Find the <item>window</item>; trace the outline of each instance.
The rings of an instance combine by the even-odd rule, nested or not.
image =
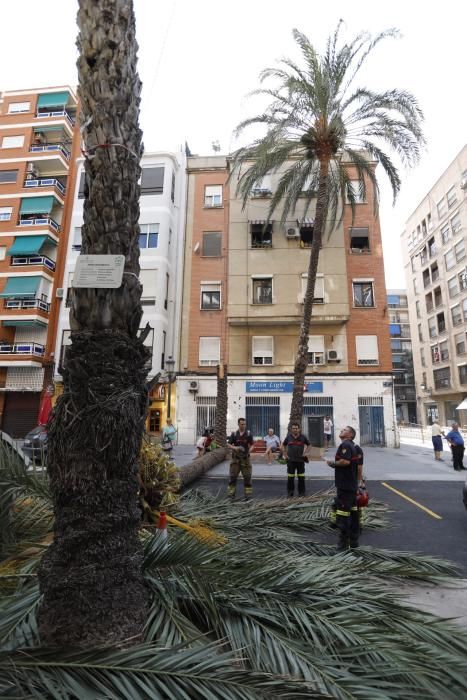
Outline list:
[[[8,113],[11,114],[15,114],[19,113],[28,112],[30,111],[30,102],[14,102],[9,104]]]
[[[425,296],[426,311],[430,313],[433,309],[433,301],[431,292]]]
[[[462,301],[462,306],[463,318],[464,322],[467,321],[467,298]]]
[[[346,197],[347,203],[350,203],[352,197],[354,203],[364,203],[366,200],[366,192],[364,182],[360,182],[359,180],[351,180],[348,184],[347,189],[347,193]]]
[[[449,279],[448,279],[447,283],[449,295],[450,299],[457,295],[459,291],[458,284],[458,278],[455,276]]]
[[[438,218],[441,219],[445,216],[448,210],[447,211],[447,206],[446,201],[443,196],[443,198],[437,203],[437,208]]]
[[[140,272],[139,278],[143,288],[141,296],[141,302],[143,306],[156,306],[157,278],[157,269],[142,269]]]
[[[314,220],[310,219],[306,219],[304,220],[298,221],[299,227],[299,231],[301,247],[311,247],[313,242],[314,224]]]
[[[222,207],[222,185],[206,185],[205,188],[204,207]]]
[[[420,309],[420,302],[417,300],[415,304],[416,312],[416,314],[417,318],[421,318]]]
[[[445,224],[441,229],[441,233],[442,243],[446,244],[451,237],[451,231],[450,226],[449,224]]]
[[[433,371],[434,383],[436,389],[442,389],[451,386],[450,373],[450,367],[443,367],[445,368],[438,369]]]
[[[11,219],[12,207],[0,207],[0,221],[8,221]]]
[[[435,239],[433,236],[428,242],[428,251],[429,257],[434,257],[437,253],[437,248],[436,244]]]
[[[253,221],[251,224],[251,248],[268,248],[272,247],[272,223],[265,224],[267,223],[264,221]]]
[[[325,355],[324,336],[312,335],[308,337],[308,365],[319,365],[324,364],[325,360]]]
[[[417,294],[418,294],[418,283],[417,278],[413,278],[413,285],[414,293]]]
[[[164,309],[167,310],[168,306],[168,299],[169,291],[170,277],[168,273],[166,273],[166,283],[165,294],[164,305]]]
[[[452,269],[455,265],[456,264],[454,251],[455,250],[451,249],[444,256],[445,260],[445,264],[446,270],[448,270]]]
[[[448,360],[449,359],[449,355],[448,342],[444,341],[439,344],[439,348],[440,360],[443,362]]]
[[[421,363],[422,367],[426,367],[426,363],[425,358],[424,348],[420,348],[420,355]]]
[[[221,257],[222,253],[221,247],[222,245],[222,232],[203,232],[202,251],[202,255],[205,257]]]
[[[272,185],[271,176],[267,175],[262,178],[262,179],[257,181],[253,186],[251,192],[253,197],[268,196],[272,194]]]
[[[420,252],[420,262],[422,266],[426,264],[428,260],[428,254],[427,249],[425,246]]]
[[[220,364],[220,337],[199,337],[199,366],[216,366]]]
[[[375,307],[374,301],[373,281],[365,281],[363,282],[353,282],[353,302],[355,307]]]
[[[442,294],[441,289],[442,288],[438,287],[433,291],[434,297],[434,303],[435,307],[438,307],[443,304]],[[408,323],[408,318],[407,321]]]
[[[0,184],[3,184],[16,183],[17,179],[18,170],[3,170],[1,171],[0,172]]]
[[[140,191],[142,196],[146,195],[161,194],[163,193],[164,177],[164,166],[159,166],[157,167],[143,167],[142,171]]]
[[[458,274],[459,286],[460,290],[464,290],[467,289],[467,271],[465,270],[464,270]]]
[[[418,323],[418,333],[419,341],[422,342],[424,342],[423,341],[422,325]]]
[[[252,282],[253,288],[253,304],[273,304],[272,285],[273,282],[272,277],[266,277],[264,278],[253,278]]]
[[[139,245],[140,249],[146,249],[151,248],[153,249],[158,247],[159,225],[158,223],[150,223],[146,224],[140,224]]]
[[[425,288],[431,284],[431,280],[429,268],[428,268],[424,270],[422,274],[424,287]]]
[[[456,335],[455,336],[455,340],[456,354],[459,355],[464,354],[466,350],[465,335],[465,333],[461,333]]]
[[[451,219],[451,225],[453,233],[454,234],[455,234],[462,228],[460,214],[456,213]]]
[[[215,282],[211,283],[205,282],[207,283],[201,283],[201,304],[200,308],[203,310],[221,310],[221,282]]]
[[[0,246],[0,260],[5,260],[7,247],[5,246]]]
[[[457,305],[451,308],[451,315],[452,323],[454,326],[458,325],[463,322],[462,321],[462,316],[460,306],[458,303]]]
[[[15,136],[4,136],[2,142],[2,148],[19,148],[23,147],[24,143],[24,135],[19,135]]]
[[[85,173],[83,170],[80,174],[78,193],[77,198],[80,199],[84,199],[85,195]]]
[[[413,273],[416,272],[416,256],[412,256],[411,259],[411,268]]]
[[[378,365],[379,361],[377,337],[376,335],[356,335],[356,343],[357,365]]]
[[[429,337],[432,338],[437,336],[437,329],[436,322],[434,318],[430,318],[429,320],[428,318],[428,327]]]
[[[72,249],[74,251],[80,251],[82,246],[82,227],[75,227],[74,230]]]
[[[456,260],[456,262],[460,262],[465,256],[465,246],[463,238],[462,240],[457,243],[454,247],[454,252]]]
[[[437,325],[438,333],[442,333],[446,331],[446,326],[444,312],[437,314],[436,319],[437,321]]]
[[[462,365],[458,367],[459,381],[460,384],[467,384],[467,365]]]
[[[176,183],[175,174],[176,173],[172,172],[171,185],[171,199],[172,203],[174,203],[175,193],[175,185]]]
[[[252,336],[252,365],[273,365],[273,336]]]
[[[317,274],[315,281],[313,303],[316,304],[316,303],[321,304],[325,302],[324,293],[324,276],[321,274]],[[302,285],[301,295],[303,303],[305,297],[308,278],[308,276],[305,272],[301,277]]]
[[[447,204],[449,209],[453,207],[457,201],[457,195],[455,186],[454,186],[450,188],[450,189],[447,193],[446,197],[447,201]]]

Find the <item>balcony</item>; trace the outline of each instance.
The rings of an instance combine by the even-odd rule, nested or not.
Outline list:
[[[23,188],[29,188],[52,187],[57,189],[62,195],[65,195],[66,189],[60,181],[55,178],[39,178],[35,179],[28,179],[24,181]]]
[[[27,310],[34,309],[38,309],[42,311],[49,312],[50,308],[50,303],[49,303],[37,298],[25,299],[6,298],[4,301],[4,309]]]
[[[75,125],[75,121],[71,115],[65,110],[59,110],[55,111],[41,111],[36,113],[36,118],[54,118],[65,117],[70,125],[73,127]]]
[[[450,378],[438,378],[440,379],[435,379],[434,382],[435,389],[441,389],[450,388],[451,384]]]
[[[63,155],[66,160],[70,160],[70,154],[63,144],[59,143],[54,144],[46,144],[44,145],[34,144],[30,146],[29,151],[33,153],[52,152],[58,152]]]
[[[18,226],[45,226],[43,225],[50,226],[54,231],[59,232],[60,230],[60,226],[54,219],[49,216],[39,217],[36,218],[35,216],[29,217],[30,216],[22,218],[18,221]]]
[[[38,265],[42,265],[52,271],[55,271],[56,263],[52,260],[46,256],[34,255],[28,256],[12,256],[11,261],[11,266],[19,266]]]
[[[43,357],[45,354],[45,346],[34,342],[29,342],[24,342],[11,344],[5,343],[0,343],[0,355],[31,355],[39,357]]]

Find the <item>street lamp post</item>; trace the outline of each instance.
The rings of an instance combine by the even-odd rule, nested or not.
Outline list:
[[[168,390],[167,416],[167,418],[171,418],[171,387],[176,378],[176,376],[173,370],[175,363],[175,361],[170,357],[165,360],[165,364],[167,368]]]

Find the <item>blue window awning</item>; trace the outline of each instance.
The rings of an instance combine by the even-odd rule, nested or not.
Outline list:
[[[53,208],[54,202],[54,196],[40,196],[38,197],[26,197],[21,200],[20,214],[49,214]]]
[[[37,134],[37,133],[54,132],[63,131],[63,126],[61,125],[57,125],[53,126],[40,126],[34,127],[33,131]]]
[[[70,94],[67,90],[66,92],[47,93],[39,95],[38,102],[37,104],[38,108],[53,107],[63,107],[67,104]]]
[[[33,326],[41,328],[46,328],[48,324],[38,319],[28,319],[24,320],[16,319],[12,319],[10,320],[6,320],[2,321],[2,327],[31,327]]]
[[[24,275],[19,277],[12,277],[8,278],[7,283],[4,289],[0,294],[0,297],[5,298],[24,298],[35,297],[41,280],[41,276],[26,276]]]
[[[7,255],[34,255],[39,254],[42,248],[46,242],[49,242],[56,246],[56,243],[46,235],[33,235],[29,236],[23,236],[15,238],[13,245],[7,250]]]
[[[393,336],[400,336],[401,334],[401,326],[398,324],[390,324],[390,335]]]

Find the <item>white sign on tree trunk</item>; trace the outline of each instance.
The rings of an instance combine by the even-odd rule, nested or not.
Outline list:
[[[121,286],[124,268],[125,259],[125,255],[80,255],[77,260],[73,280],[73,288],[118,288]]]

